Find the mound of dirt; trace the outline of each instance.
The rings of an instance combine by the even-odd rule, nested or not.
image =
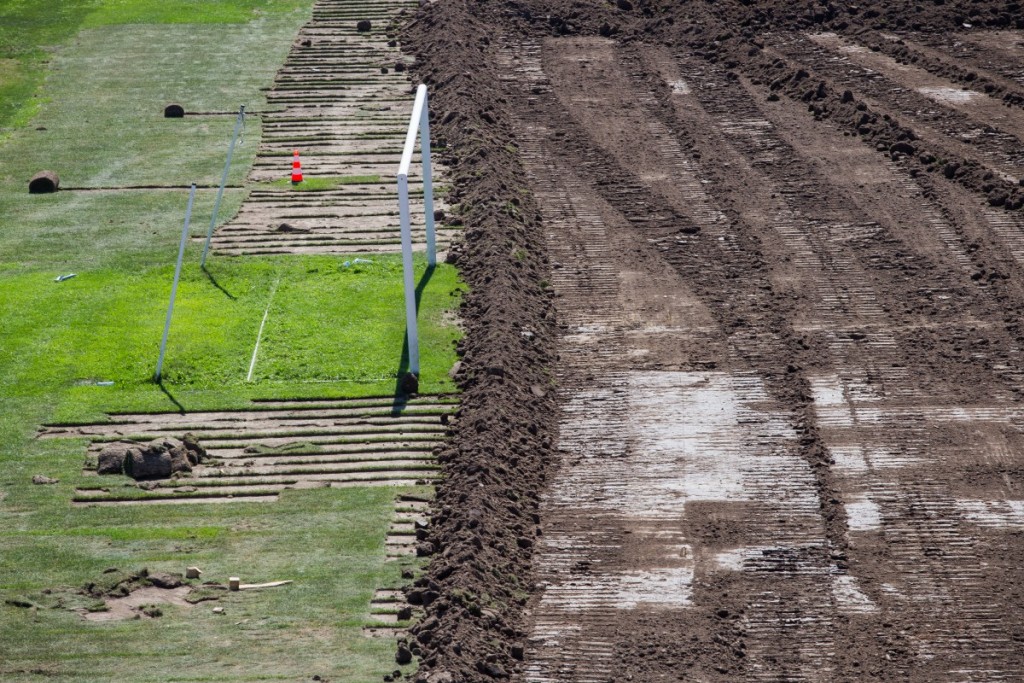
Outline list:
[[[546,284],[550,272],[536,206],[526,187],[496,74],[486,67],[490,29],[460,3],[438,3],[427,6],[403,36],[403,47],[418,58],[412,69],[432,90],[432,125],[437,140],[447,146],[444,158],[454,187],[448,201],[458,210],[446,220],[465,224],[464,240],[450,251],[469,287],[461,313],[467,331],[458,351],[463,360],[455,377],[463,392],[460,407],[449,426],[450,438],[437,456],[446,474],[438,488],[432,524],[418,552],[432,556],[428,571],[408,592],[409,602],[425,606],[426,618],[413,628],[409,651],[421,659],[420,681],[485,680],[514,671],[523,646],[523,608],[532,590],[531,565],[532,547],[538,531],[538,498],[554,461],[552,443],[556,405],[549,389],[554,355],[555,324],[551,293]]]
[[[140,588],[152,585],[149,580],[150,575],[148,569],[144,568],[136,572],[128,572],[115,568],[110,568],[104,572],[102,576],[94,581],[90,581],[82,586],[81,593],[98,598],[123,597]]]
[[[966,28],[1024,28],[1024,16],[1013,3],[990,0],[949,0],[924,3],[898,2],[835,3],[828,0],[730,0],[715,2],[672,2],[668,0],[644,0],[583,6],[573,1],[550,2],[538,0],[518,0],[514,2],[482,2],[478,4],[480,18],[488,15],[493,21],[554,35],[629,35],[682,28],[688,32],[706,35],[717,28],[739,29],[743,31],[816,28],[842,30],[858,27],[893,30],[942,31]]]

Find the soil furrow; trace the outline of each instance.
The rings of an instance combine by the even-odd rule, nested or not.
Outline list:
[[[833,52],[819,43],[834,42],[835,38],[803,35],[786,35],[766,39],[766,46],[774,49],[835,83],[840,88],[846,88],[865,99],[874,110],[887,112],[912,125],[924,137],[939,138],[966,157],[979,157],[987,165],[1003,174],[1013,183],[1017,182],[1024,155],[1024,143],[998,128],[994,121],[980,123],[951,106],[970,103],[970,97],[959,95],[963,90],[935,85],[921,86],[928,94],[893,81],[877,69],[884,66],[891,72],[898,69],[863,46],[848,45],[846,50]],[[862,65],[854,55],[868,54],[862,59],[873,66]],[[963,104],[957,98],[967,100]]]

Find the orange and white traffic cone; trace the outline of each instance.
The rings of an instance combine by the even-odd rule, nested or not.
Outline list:
[[[302,182],[303,182],[303,175],[301,169],[301,163],[298,150],[295,150],[293,154],[291,181],[294,186]]]

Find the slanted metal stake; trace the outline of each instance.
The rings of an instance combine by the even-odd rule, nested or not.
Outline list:
[[[162,374],[162,369],[177,290],[182,266],[185,247],[189,231],[191,215],[196,191],[196,185],[194,182],[191,186],[179,248],[169,305],[167,312],[160,350],[158,362],[154,378],[155,382],[160,382]]]
[[[221,201],[230,169],[233,153],[240,131],[244,125],[245,111],[245,105],[241,105],[239,109],[239,113],[235,124],[233,136],[229,148],[226,161],[212,214],[208,231],[201,259],[201,267],[205,268],[205,264],[217,218]]]

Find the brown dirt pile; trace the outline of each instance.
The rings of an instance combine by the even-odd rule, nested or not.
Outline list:
[[[437,491],[435,512],[427,539],[419,545],[420,554],[432,554],[428,573],[408,592],[409,601],[426,607],[425,619],[412,629],[414,654],[419,654],[422,668],[419,680],[443,680],[447,671],[458,681],[485,680],[510,672],[522,653],[522,609],[533,589],[529,565],[537,529],[538,498],[552,462],[552,436],[556,407],[551,391],[551,367],[554,361],[554,318],[550,291],[546,287],[548,268],[536,207],[526,187],[505,112],[507,105],[494,72],[482,66],[491,63],[488,27],[457,3],[440,3],[427,8],[402,36],[405,49],[416,55],[415,76],[430,86],[432,123],[436,139],[448,146],[444,160],[451,170],[453,218],[466,224],[463,242],[451,253],[470,289],[461,311],[467,332],[459,350],[462,360],[456,379],[462,390],[461,405],[452,422],[449,443],[438,455],[446,474]]]

